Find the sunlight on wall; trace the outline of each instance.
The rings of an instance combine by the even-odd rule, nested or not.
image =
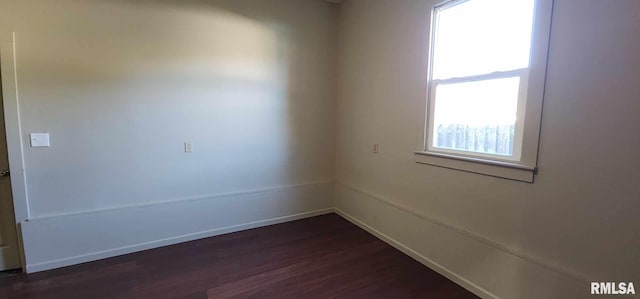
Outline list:
[[[330,57],[317,56],[317,52],[325,53],[329,47],[328,18],[304,19],[322,11],[305,5],[278,2],[279,8],[264,2],[250,4],[209,1],[122,1],[112,0],[87,3],[38,1],[14,2],[15,14],[29,17],[16,19],[18,69],[22,104],[23,135],[29,132],[51,132],[52,148],[25,151],[26,173],[32,212],[36,217],[170,199],[177,199],[324,179],[332,175],[330,163],[323,163],[320,153],[328,151],[332,138],[331,127],[318,127],[323,114],[331,111],[327,96],[331,90],[330,80],[311,77],[292,64],[302,56],[321,57],[305,63],[312,69],[322,69]],[[282,11],[289,11],[288,5],[301,5],[299,18],[282,18]],[[305,138],[305,132],[296,132],[291,128],[312,128],[316,134],[315,138]],[[186,140],[193,143],[193,154],[184,153],[183,144]],[[317,39],[321,44],[302,43],[299,36]],[[297,92],[303,88],[327,91],[316,95],[305,92]],[[304,107],[291,104],[301,101],[316,103]],[[302,115],[320,113],[309,122]]]

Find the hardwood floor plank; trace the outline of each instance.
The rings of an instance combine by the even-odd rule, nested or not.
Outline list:
[[[330,214],[291,222],[198,240],[59,269],[26,275],[20,274],[0,277],[0,298],[7,298],[260,298],[478,298],[471,293],[335,214]]]

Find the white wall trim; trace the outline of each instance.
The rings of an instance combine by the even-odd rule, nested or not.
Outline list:
[[[16,59],[15,41],[16,36],[14,31],[9,37],[0,39],[0,71],[2,71],[2,91],[6,138],[9,167],[11,174],[10,178],[12,191],[12,196],[18,241],[20,260],[24,270],[25,264],[24,251],[21,233],[18,224],[30,217],[25,172],[23,148],[23,143],[21,135],[20,111],[18,85]]]
[[[336,213],[352,223],[372,234],[380,239],[426,266],[444,276],[450,280],[479,296],[483,298],[499,298],[485,289],[473,283],[436,262],[415,251],[402,243],[387,235],[370,226],[337,207],[334,208]]]
[[[29,218],[29,208],[27,198],[26,180],[24,169],[23,147],[21,133],[20,112],[15,49],[15,33],[13,33],[10,41],[2,40],[0,48],[0,59],[2,75],[3,105],[5,120],[5,125],[9,163],[11,174],[11,181],[16,222],[18,223]]]
[[[533,183],[536,167],[523,165],[515,163],[501,162],[447,154],[434,152],[417,152],[413,155],[417,163],[441,167],[450,169],[463,171],[518,181]]]
[[[94,252],[87,254],[53,260],[41,263],[27,265],[26,270],[27,273],[36,272],[78,264],[103,259],[135,252],[176,244],[215,236],[235,232],[271,225],[283,223],[316,216],[333,213],[333,208],[327,208],[318,210],[251,222],[203,231],[162,239],[130,245],[117,248]]]
[[[515,256],[536,264],[554,272],[573,279],[580,283],[584,283],[593,281],[597,281],[584,274],[566,268],[553,263],[544,259],[510,247],[497,242],[473,232],[464,229],[429,215],[425,213],[397,202],[395,202],[380,196],[372,194],[357,187],[341,182],[336,182],[336,184],[386,204],[422,219],[433,223],[488,245]]]
[[[285,222],[333,212],[332,199],[334,183],[329,182],[273,188],[228,194],[195,200],[182,200],[148,205],[55,216],[24,221],[20,225],[24,242],[26,262],[25,270],[29,273],[72,265],[134,252],[257,227]]]
[[[580,298],[589,295],[591,279],[584,280],[559,272],[555,269],[520,256],[512,252],[496,246],[485,238],[425,215],[397,204],[345,184],[336,183],[334,208],[339,214],[425,265],[483,298]]]
[[[51,218],[104,212],[125,209],[150,207],[163,204],[205,200],[217,199],[237,196],[257,194],[267,192],[279,191],[292,188],[310,186],[330,184],[333,183],[333,180],[325,180],[323,181],[317,181],[306,183],[276,186],[272,187],[245,190],[240,191],[210,194],[161,200],[136,204],[125,205],[96,209],[92,210],[78,211],[67,213],[50,214],[29,218],[25,221],[32,221]]]

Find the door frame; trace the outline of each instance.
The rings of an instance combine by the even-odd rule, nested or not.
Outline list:
[[[0,34],[0,70],[2,73],[2,91],[8,158],[13,201],[20,260],[23,272],[26,270],[26,264],[24,252],[22,235],[20,227],[21,223],[29,220],[30,216],[26,184],[26,180],[24,163],[23,142],[20,118],[20,111],[16,59],[16,50],[15,46],[16,36],[15,31],[8,34]]]

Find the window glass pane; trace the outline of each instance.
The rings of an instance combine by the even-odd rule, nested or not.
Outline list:
[[[451,7],[445,7],[436,12],[436,22],[433,79],[441,79],[491,73],[497,71],[504,71],[528,67],[533,19],[534,0],[470,0]]]
[[[493,154],[509,156],[513,155],[520,77],[511,77],[471,82],[444,84],[437,85],[435,92],[434,119],[432,141],[433,147],[489,154]]]

